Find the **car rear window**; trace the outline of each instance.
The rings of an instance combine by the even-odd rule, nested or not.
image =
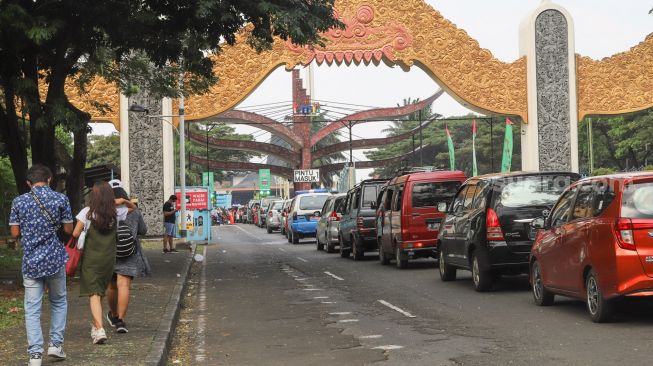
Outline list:
[[[461,184],[461,182],[456,181],[454,182],[434,182],[414,183],[412,190],[412,207],[436,207],[444,198],[447,202],[455,195]]]
[[[513,178],[505,182],[498,182],[504,184],[499,194],[497,204],[505,207],[552,206],[557,200],[566,187],[573,182],[572,178],[568,176],[528,176],[524,177]]]
[[[299,206],[299,210],[320,210],[323,208],[324,204],[329,197],[328,195],[321,195],[317,196],[304,196],[300,197]]]
[[[624,190],[622,202],[621,216],[627,218],[634,218],[653,219],[653,182],[634,184],[629,186]]]
[[[272,207],[275,210],[281,210],[283,208],[284,202],[282,201],[277,201],[279,202],[275,202]]]
[[[370,185],[368,186],[364,186],[363,189],[363,194],[362,207],[369,208],[371,208],[371,204],[372,202],[376,202],[377,194],[377,186],[375,185]]]
[[[346,198],[347,197],[338,197],[340,198],[336,198],[336,201],[334,207],[336,212],[341,214],[344,213],[345,205],[344,205]]]

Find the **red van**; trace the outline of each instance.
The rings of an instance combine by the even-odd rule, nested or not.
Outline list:
[[[640,172],[588,178],[571,185],[561,196],[546,219],[536,219],[531,224],[533,231],[537,230],[537,236],[531,251],[530,274],[534,300],[537,305],[551,305],[556,294],[585,300],[591,320],[601,322],[610,320],[614,310],[614,300],[623,296],[653,296],[653,172]]]
[[[406,267],[409,259],[425,257],[437,258],[437,238],[440,224],[445,215],[447,206],[463,182],[467,179],[464,173],[460,171],[437,171],[410,173],[393,178],[384,186],[378,196],[376,205],[377,211],[377,240],[379,248],[379,256],[381,264],[388,265],[391,259],[395,259],[397,267],[402,269]]]

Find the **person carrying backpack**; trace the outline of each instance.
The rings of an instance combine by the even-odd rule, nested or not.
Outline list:
[[[127,333],[128,329],[125,320],[130,297],[130,288],[133,278],[150,276],[151,271],[151,267],[143,251],[137,236],[147,234],[147,227],[145,223],[140,209],[136,209],[127,215],[125,222],[135,243],[135,252],[131,255],[121,258],[117,258],[112,279],[107,290],[107,298],[110,309],[106,317],[110,325],[116,328],[116,333]],[[115,180],[110,182],[113,188],[115,199],[130,199],[119,181]]]

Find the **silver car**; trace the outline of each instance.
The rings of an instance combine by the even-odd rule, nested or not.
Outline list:
[[[289,209],[289,207],[292,201],[291,199],[287,199],[289,200],[285,200],[281,211],[281,230],[280,230],[282,235],[287,236],[287,216]]]
[[[281,228],[281,211],[284,204],[284,200],[276,200],[270,202],[267,208],[267,216],[265,221],[266,223],[266,227],[267,233],[272,233],[273,230],[277,230]]]
[[[338,237],[338,227],[343,210],[344,202],[346,198],[346,194],[339,194],[330,197],[325,203],[321,212],[321,216],[317,228],[317,250],[321,250],[325,249],[327,253],[331,253],[335,252],[334,247],[339,244]]]

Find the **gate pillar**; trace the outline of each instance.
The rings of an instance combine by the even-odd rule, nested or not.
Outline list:
[[[523,20],[520,29],[520,54],[527,57],[527,70],[528,124],[522,124],[522,166],[523,170],[548,171],[561,170],[579,172],[578,155],[578,124],[574,26],[570,14],[562,7],[548,0],[544,0],[539,7]]]
[[[162,205],[167,197],[173,193],[174,183],[173,129],[169,119],[164,120],[161,116],[170,116],[172,107],[171,99],[155,99],[144,92],[129,98],[121,96],[120,109],[121,172],[121,176],[124,188],[129,193],[130,197],[138,199],[138,204],[148,228],[148,236],[164,235],[163,224]],[[130,104],[138,104],[148,109],[148,113],[128,112]]]

